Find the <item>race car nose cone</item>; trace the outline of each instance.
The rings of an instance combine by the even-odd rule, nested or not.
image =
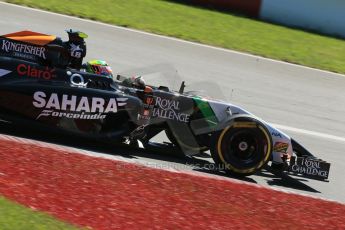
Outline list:
[[[244,142],[240,142],[238,147],[240,147],[238,148],[242,151],[246,151],[248,148],[248,144],[247,143],[243,141]]]

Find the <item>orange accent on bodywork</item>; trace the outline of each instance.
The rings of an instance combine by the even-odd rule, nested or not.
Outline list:
[[[2,37],[5,37],[9,39],[19,41],[37,45],[43,46],[51,42],[56,39],[56,36],[43,34],[35,32],[29,31],[22,31],[13,33],[10,34],[2,35]]]

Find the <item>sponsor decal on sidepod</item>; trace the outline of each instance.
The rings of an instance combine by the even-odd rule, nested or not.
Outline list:
[[[42,78],[46,80],[51,80],[52,78],[56,78],[56,77],[55,73],[54,75],[55,69],[49,69],[47,66],[45,69],[41,69],[34,67],[33,67],[30,65],[23,64],[19,64],[17,67],[17,71],[18,75],[23,76],[27,76],[29,77],[42,79]]]
[[[156,108],[153,109],[153,114],[152,112],[153,117],[157,117],[166,119],[179,121],[182,122],[188,122],[190,117],[190,115],[185,113],[181,113],[180,110],[179,105],[179,101],[166,99],[160,97],[156,97],[155,100],[155,104]]]
[[[34,92],[33,99],[33,106],[37,108],[44,109],[37,117],[36,120],[42,117],[64,117],[74,119],[94,120],[99,119],[105,119],[108,113],[117,113],[118,107],[125,106],[127,103],[128,98],[111,98],[108,100],[103,99],[105,98],[93,97],[89,98],[84,96],[80,97],[74,95],[70,95],[64,94],[59,96],[58,94],[54,93],[48,95],[42,91]]]
[[[82,88],[86,88],[88,84],[87,81],[85,84],[85,81],[82,75],[81,75],[77,73],[72,74],[72,72],[71,71],[67,71],[67,76],[68,74],[70,76],[70,80],[71,86],[76,87]]]

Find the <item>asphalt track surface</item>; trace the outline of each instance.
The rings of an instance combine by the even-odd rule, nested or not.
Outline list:
[[[306,194],[338,201],[345,203],[345,154],[343,150],[345,146],[345,76],[267,59],[255,56],[178,40],[90,21],[11,5],[0,2],[0,33],[4,34],[25,29],[58,35],[66,39],[64,29],[73,28],[86,32],[89,36],[87,41],[88,47],[87,59],[103,59],[109,62],[115,72],[122,72],[134,68],[141,68],[163,63],[169,63],[177,69],[182,79],[186,81],[187,89],[202,88],[206,89],[209,95],[224,98],[246,109],[267,121],[275,124],[288,134],[296,139],[319,157],[332,163],[329,182],[323,182],[295,177],[286,177],[282,179],[267,172],[249,177],[246,181],[281,189]],[[209,158],[188,159],[171,156],[164,156],[126,149],[116,150],[77,140],[65,139],[49,135],[34,134],[28,130],[24,131],[19,128],[11,128],[7,125],[1,125],[0,132],[14,135],[72,146],[102,153],[122,154],[148,165],[159,168],[170,167],[185,170],[195,170],[215,173],[202,165],[209,162]],[[213,85],[204,82],[218,83]]]

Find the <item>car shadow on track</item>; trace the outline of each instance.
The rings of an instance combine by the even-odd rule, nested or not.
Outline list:
[[[309,181],[308,180],[303,178],[297,178],[290,175],[284,172],[279,172],[279,173],[269,170],[269,167],[266,167],[266,170],[263,170],[257,173],[258,177],[259,176],[265,177],[266,179],[267,184],[271,186],[275,186],[294,189],[299,190],[316,193],[322,193],[304,183]],[[267,178],[271,178],[269,179],[267,179]]]
[[[264,179],[268,185],[272,186],[276,186],[280,187],[287,188],[304,191],[316,193],[320,193],[321,192],[317,190],[304,183],[309,181],[305,179],[297,178],[293,177],[285,173],[272,173],[272,171],[268,169],[264,169],[252,176],[244,177],[238,177],[230,175],[228,175],[222,172],[216,171],[218,170],[198,169],[194,169],[196,170],[204,173],[208,173],[212,174],[226,177],[243,181],[253,183],[258,183],[256,177],[264,178]]]
[[[265,169],[253,176],[247,177],[238,177],[226,174],[218,170],[208,154],[204,154],[194,157],[189,157],[172,153],[154,153],[141,149],[131,147],[105,144],[98,141],[91,140],[71,135],[61,134],[39,130],[34,130],[20,126],[16,126],[6,123],[0,123],[0,134],[10,135],[28,139],[40,141],[79,149],[93,152],[101,154],[105,154],[124,157],[130,159],[137,159],[143,162],[147,162],[148,166],[159,169],[162,168],[171,168],[179,170],[187,170],[200,172],[234,179],[257,184],[258,182],[258,178],[265,178],[268,185],[276,186],[317,193],[321,193],[320,192],[305,184],[308,180],[299,178],[297,179],[288,175],[283,173],[278,175],[266,169]]]

